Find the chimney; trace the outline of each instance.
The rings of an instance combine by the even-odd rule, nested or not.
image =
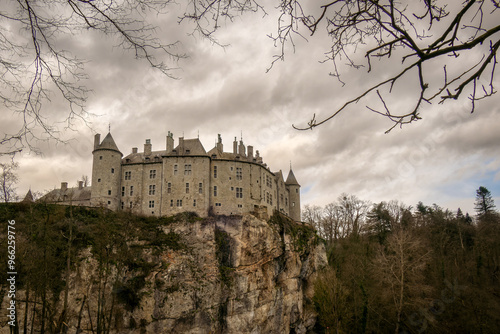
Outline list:
[[[219,152],[223,152],[223,146],[221,136],[219,133],[218,136],[217,149]]]
[[[166,151],[167,153],[171,153],[173,150],[174,142],[173,135],[174,134],[169,131],[168,130],[168,134],[166,138]]]
[[[179,137],[179,150],[178,154],[184,154],[184,137]]]
[[[260,158],[259,150],[256,150],[256,159],[257,163],[262,163],[263,160],[261,156]]]
[[[238,144],[237,142],[237,138],[235,137],[233,144],[233,153],[236,154],[237,154],[237,148]]]
[[[245,145],[244,145],[242,140],[240,140],[239,149],[238,147],[239,155],[244,156],[245,156],[246,152],[245,154],[246,148],[245,150]]]
[[[134,154],[138,153],[138,148],[137,147],[133,147],[132,150],[132,154]]]
[[[78,188],[79,190],[83,189],[83,181],[78,181]]]
[[[66,182],[61,182],[61,191],[66,191],[67,189],[68,183]]]
[[[144,154],[147,156],[151,155],[152,149],[151,141],[150,139],[146,139],[146,143],[144,145]]]
[[[248,157],[252,159],[253,157],[253,146],[248,145],[250,146],[246,147],[248,148]]]
[[[94,138],[94,150],[97,149],[100,144],[100,134],[96,134]]]

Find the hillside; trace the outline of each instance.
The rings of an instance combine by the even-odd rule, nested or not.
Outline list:
[[[16,303],[17,307],[16,328],[49,333],[70,332],[95,333],[305,333],[312,330],[316,321],[316,314],[312,300],[314,292],[313,285],[318,269],[326,265],[326,255],[324,246],[309,226],[294,223],[277,214],[267,222],[250,215],[239,217],[211,217],[204,219],[187,213],[171,217],[149,218],[97,209],[56,206],[42,204],[28,205],[0,205],[0,214],[2,223],[15,218],[16,238]],[[4,270],[0,275],[2,284],[0,320],[0,333],[9,333],[6,310],[9,302],[7,291],[7,275]],[[6,250],[7,224],[2,224],[0,249]],[[6,262],[6,251],[1,251],[0,261]]]

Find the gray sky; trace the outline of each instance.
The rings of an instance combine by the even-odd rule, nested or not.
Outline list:
[[[113,39],[95,34],[78,35],[63,41],[73,53],[90,61],[85,68],[90,77],[85,84],[92,90],[86,109],[97,116],[90,118],[92,129],[79,124],[77,132],[65,132],[64,137],[72,140],[66,145],[41,143],[43,155],[21,154],[15,158],[20,163],[18,192],[22,197],[30,187],[34,191],[46,191],[58,186],[65,180],[73,186],[82,175],[91,175],[93,133],[105,135],[110,124],[113,137],[124,155],[129,154],[133,146],[142,150],[145,138],[152,139],[153,149],[164,150],[167,131],[173,132],[177,144],[178,137],[193,138],[199,136],[207,152],[214,145],[219,132],[222,136],[226,151],[231,151],[234,136],[257,149],[273,172],[282,169],[286,175],[291,161],[295,175],[302,187],[302,204],[326,205],[345,192],[373,202],[396,199],[414,207],[419,200],[428,205],[435,203],[454,211],[459,207],[472,214],[475,191],[481,185],[489,188],[500,205],[500,112],[498,96],[479,102],[473,115],[466,100],[424,106],[421,113],[424,119],[384,135],[391,123],[386,119],[371,112],[365,107],[371,100],[361,101],[328,123],[311,131],[294,131],[292,124],[305,125],[315,112],[318,118],[323,118],[382,76],[388,76],[399,64],[397,58],[375,63],[376,69],[368,75],[366,67],[359,69],[343,68],[344,87],[328,73],[332,71],[331,63],[320,63],[328,49],[329,38],[319,34],[304,41],[297,38],[295,52],[289,47],[284,62],[277,62],[270,72],[266,72],[278,50],[266,35],[276,32],[275,16],[247,15],[220,29],[216,36],[221,43],[231,45],[225,48],[212,45],[209,41],[188,35],[191,27],[177,25],[175,15],[158,17],[161,27],[159,34],[166,41],[180,40],[179,52],[186,52],[190,58],[181,61],[175,73],[181,80],[172,80],[149,68],[145,62],[135,60],[133,55],[113,46]],[[49,113],[64,114],[67,106],[55,99],[53,104],[44,106]],[[396,87],[403,97],[411,94],[413,86],[400,81]],[[407,107],[410,100],[400,97],[394,102],[397,109]],[[0,126],[4,128],[10,126],[6,119]]]

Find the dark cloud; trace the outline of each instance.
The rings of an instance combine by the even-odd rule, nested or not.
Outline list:
[[[83,174],[90,174],[93,137],[95,132],[107,133],[109,123],[118,146],[125,155],[134,147],[142,148],[145,138],[152,139],[153,149],[164,149],[167,131],[172,131],[175,136],[196,137],[198,133],[207,151],[214,146],[217,134],[221,133],[226,150],[231,151],[233,138],[243,136],[244,142],[259,150],[273,171],[281,169],[287,174],[290,161],[303,190],[303,204],[323,205],[333,201],[343,192],[352,193],[363,199],[377,201],[397,199],[414,206],[420,200],[427,204],[436,203],[472,212],[475,189],[481,184],[495,189],[500,181],[500,133],[496,127],[500,118],[500,112],[494,97],[477,104],[476,112],[470,115],[470,104],[462,102],[427,105],[420,110],[423,121],[383,134],[392,125],[390,121],[369,111],[366,106],[382,107],[377,99],[367,98],[353,105],[328,123],[311,131],[296,131],[291,125],[305,125],[315,113],[318,119],[324,118],[378,80],[389,77],[400,64],[394,61],[378,62],[369,75],[366,69],[342,68],[346,86],[327,74],[332,70],[332,63],[320,63],[328,49],[329,37],[313,36],[306,42],[298,38],[295,52],[289,49],[284,62],[279,61],[266,73],[278,49],[267,36],[277,27],[270,17],[246,16],[222,29],[215,35],[226,48],[212,45],[208,40],[186,35],[193,27],[177,25],[178,12],[167,18],[159,17],[161,37],[166,41],[180,41],[176,51],[188,53],[190,57],[172,65],[181,67],[175,73],[181,79],[171,80],[152,70],[143,62],[134,59],[133,54],[115,47],[116,39],[89,33],[63,41],[68,47],[89,61],[86,65],[88,87],[92,89],[88,102],[88,111],[99,116],[91,118],[94,133],[82,124],[77,132],[65,133],[66,137],[75,139],[67,145],[43,145],[44,156],[23,155],[19,160],[21,164],[19,191],[24,193],[30,186],[35,190],[49,189],[63,181],[74,183]],[[396,110],[406,111],[414,101],[400,97],[415,90],[415,82],[400,81],[390,102]],[[62,116],[68,107],[57,99],[50,107],[52,112]],[[10,125],[6,120],[1,126],[3,131]],[[443,70],[437,65],[436,73]]]

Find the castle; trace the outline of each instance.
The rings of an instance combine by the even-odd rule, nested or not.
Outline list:
[[[178,144],[174,147],[173,135],[169,132],[166,138],[166,150],[153,151],[151,141],[146,139],[143,153],[132,147],[132,152],[124,158],[110,133],[100,142],[100,134],[96,134],[94,140],[92,175],[92,185],[86,188],[81,181],[77,188],[68,188],[66,182],[61,183],[61,189],[56,189],[46,195],[44,199],[63,204],[102,206],[114,210],[129,210],[135,213],[158,216],[167,216],[186,211],[196,212],[200,216],[204,217],[210,214],[223,215],[237,215],[253,212],[272,214],[275,210],[287,215],[295,221],[300,221],[300,186],[295,177],[291,168],[285,182],[282,171],[272,173],[263,162],[258,150],[254,154],[252,145],[245,147],[242,141],[233,140],[233,152],[224,152],[220,134],[214,148],[207,152],[198,138],[194,139],[179,138]]]

